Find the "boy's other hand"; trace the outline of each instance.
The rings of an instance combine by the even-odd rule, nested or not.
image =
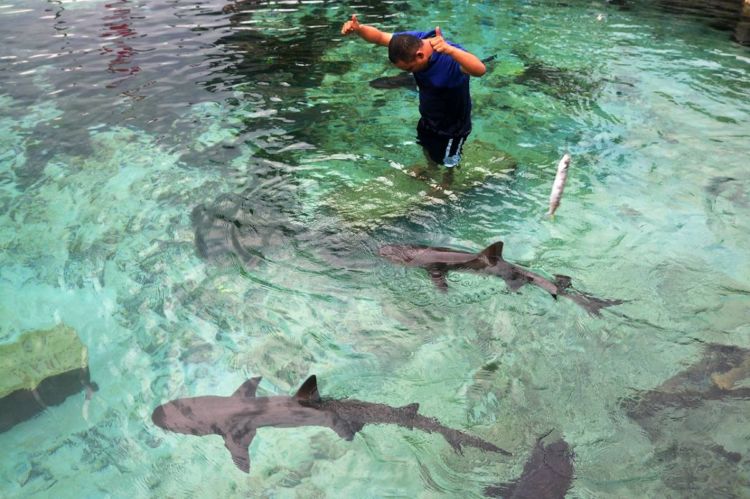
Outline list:
[[[350,20],[344,23],[341,30],[341,34],[346,35],[351,33],[358,32],[360,28],[360,25],[357,19],[356,14],[353,14]]]
[[[444,39],[441,31],[439,27],[436,27],[435,32],[436,33],[435,37],[428,39],[431,45],[434,50],[440,53],[444,53],[450,55],[454,48],[454,47],[448,44]]]

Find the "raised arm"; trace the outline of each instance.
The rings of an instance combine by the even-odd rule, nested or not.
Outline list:
[[[381,31],[374,27],[367,25],[363,25],[359,23],[355,14],[353,14],[350,20],[344,23],[340,32],[344,35],[348,35],[352,33],[356,33],[363,39],[371,43],[386,46],[388,46],[393,34]]]
[[[486,72],[486,68],[479,58],[469,52],[448,44],[443,37],[440,28],[437,27],[435,37],[429,39],[429,41],[435,51],[446,54],[453,58],[459,65],[462,71],[472,76],[478,77],[483,76]]]

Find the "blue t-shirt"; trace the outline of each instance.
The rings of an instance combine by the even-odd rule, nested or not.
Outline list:
[[[458,63],[450,56],[434,51],[429,60],[428,67],[424,70],[412,73],[419,89],[419,109],[421,117],[420,125],[428,130],[438,134],[455,137],[468,135],[471,130],[471,109],[472,105],[469,89],[470,76],[462,72]],[[422,39],[435,37],[435,30],[428,32],[409,31],[396,33],[393,35],[412,35]],[[460,45],[448,42],[451,45],[464,50]]]

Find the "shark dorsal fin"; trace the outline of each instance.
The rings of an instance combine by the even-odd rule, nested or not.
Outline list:
[[[412,403],[398,409],[403,419],[401,425],[410,429],[413,429],[414,425],[414,421],[418,414],[419,407],[419,403]]]
[[[490,262],[493,262],[498,259],[502,259],[502,253],[504,244],[501,240],[492,244],[483,250],[480,254],[487,257]]]
[[[233,393],[232,397],[243,398],[255,398],[257,388],[262,378],[263,377],[255,377],[246,381]]]
[[[311,375],[302,385],[299,389],[295,395],[295,397],[298,401],[311,402],[319,402],[320,398],[317,387],[317,381],[315,375]]]
[[[419,403],[412,403],[402,407],[402,409],[406,411],[409,414],[415,416],[417,415],[419,408]]]

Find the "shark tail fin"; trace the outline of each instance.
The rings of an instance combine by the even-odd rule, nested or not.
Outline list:
[[[487,257],[490,262],[494,262],[499,259],[502,259],[502,253],[504,245],[503,241],[499,241],[492,244],[483,250],[480,255]]]
[[[233,393],[232,397],[243,398],[254,398],[256,395],[256,391],[259,384],[263,377],[255,377],[246,381]]]
[[[301,402],[319,402],[321,401],[318,390],[316,376],[312,374],[302,385],[299,389],[295,395],[296,399]]]

